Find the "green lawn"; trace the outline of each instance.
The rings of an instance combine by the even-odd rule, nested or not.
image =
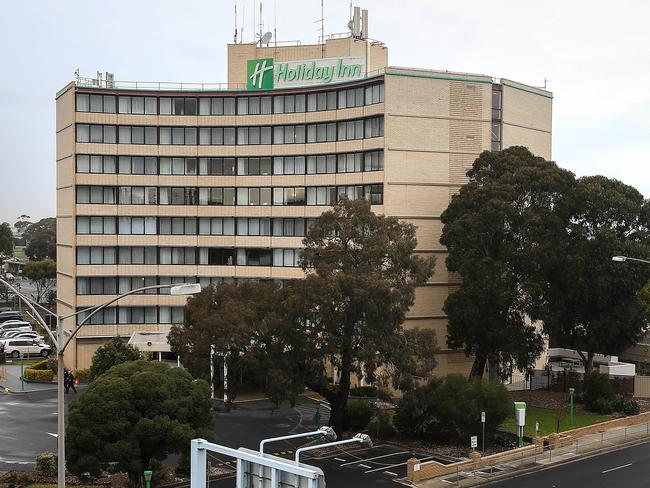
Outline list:
[[[539,422],[540,436],[547,435],[556,432],[558,412],[554,410],[531,406],[527,406],[526,411],[526,425],[524,431],[524,435],[533,437],[535,433],[535,422]],[[573,428],[581,427],[611,420],[612,416],[604,415],[580,413],[575,413],[573,427],[570,424],[568,409],[561,413],[559,430],[564,431]],[[516,429],[514,413],[501,425],[502,429],[510,432],[517,433]]]

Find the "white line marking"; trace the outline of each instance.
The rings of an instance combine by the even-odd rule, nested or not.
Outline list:
[[[366,474],[374,472],[392,468],[406,465],[407,463],[408,462],[404,462],[402,463],[396,464],[368,470],[369,471],[365,471]],[[431,459],[432,459],[436,456],[430,456],[417,460],[421,462],[424,461]],[[359,465],[362,466],[364,465]]]
[[[358,465],[364,468],[369,469],[372,467],[367,465],[363,464]]]
[[[334,459],[341,462],[345,462],[345,459],[340,459],[342,458],[335,457]]]
[[[52,436],[54,437],[58,437],[58,434],[57,433],[53,433],[47,432],[47,434]]]
[[[410,453],[412,451],[405,451],[401,452],[397,452],[383,455],[374,457],[373,458],[363,459],[350,462],[347,463],[343,465],[342,466],[354,464],[356,463],[370,461],[378,459],[397,455],[406,454]]]
[[[608,473],[613,471],[625,468],[630,466],[634,463],[630,463],[623,465],[606,470],[602,471],[602,474]]]
[[[395,473],[388,471],[384,471],[384,473],[395,477],[398,477],[399,475]]]

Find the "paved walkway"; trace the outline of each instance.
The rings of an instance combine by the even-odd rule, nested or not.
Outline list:
[[[21,371],[20,360],[10,363],[8,359],[7,365],[4,365],[7,373],[7,378],[0,379],[0,391],[7,393],[25,393],[43,391],[56,390],[57,386],[55,382],[47,383],[41,383],[25,382],[22,386],[20,376]]]

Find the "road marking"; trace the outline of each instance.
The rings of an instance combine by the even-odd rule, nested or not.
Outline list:
[[[367,465],[363,464],[358,465],[364,468],[369,469],[372,467]]]
[[[397,455],[406,454],[410,453],[412,451],[405,451],[401,452],[397,452],[383,455],[374,457],[373,458],[363,459],[350,462],[347,463],[341,466],[349,465],[361,462],[365,462],[383,458]]]
[[[634,463],[630,463],[623,465],[606,470],[602,471],[602,474],[608,473],[614,471],[628,467],[632,465]]]
[[[384,474],[386,474],[396,477],[400,476],[399,475],[395,473],[388,471],[384,471]]]
[[[379,468],[371,469],[367,471],[364,472],[367,473],[365,474],[392,468],[406,465],[407,463],[408,462],[405,462],[401,463],[388,466],[384,466]],[[424,461],[431,459],[432,459],[436,456],[430,456],[420,459],[417,460],[421,462]],[[364,465],[359,465],[362,466]]]
[[[340,459],[342,458],[335,457],[334,459],[340,462],[346,463],[344,462],[347,460],[343,459]]]
[[[58,434],[57,433],[53,433],[47,432],[47,434],[52,436],[54,437],[58,437]]]

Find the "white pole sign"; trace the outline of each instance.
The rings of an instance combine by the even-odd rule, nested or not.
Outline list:
[[[477,447],[478,443],[477,438],[478,440],[478,436],[471,436],[471,448],[474,449]]]

